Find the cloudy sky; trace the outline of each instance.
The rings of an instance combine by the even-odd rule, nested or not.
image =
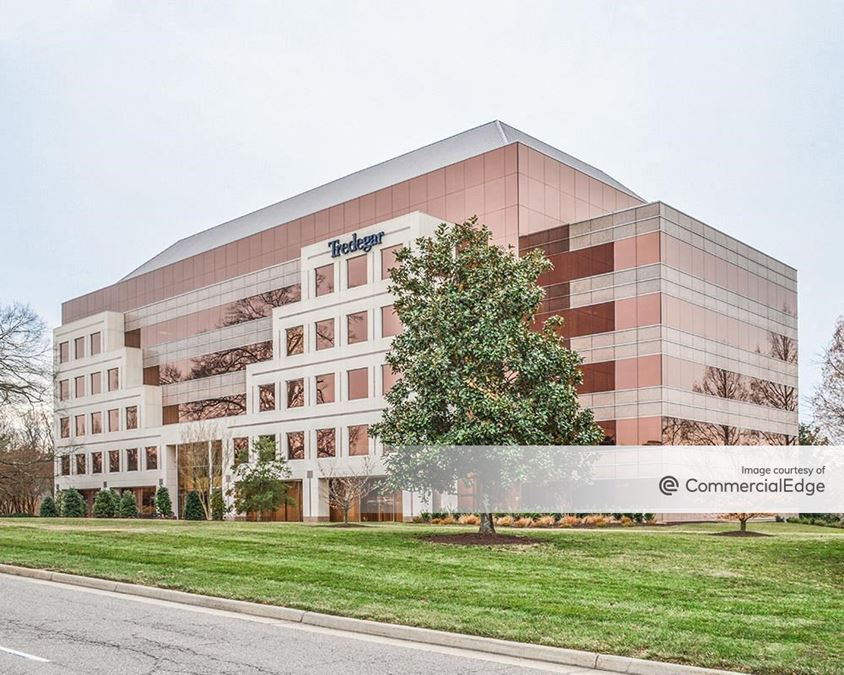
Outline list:
[[[0,302],[28,301],[54,326],[59,322],[61,301],[112,283],[179,238],[496,117],[604,170],[649,200],[661,199],[799,269],[801,389],[805,399],[817,383],[818,357],[844,307],[844,185],[844,2],[436,2],[154,2],[0,0]]]

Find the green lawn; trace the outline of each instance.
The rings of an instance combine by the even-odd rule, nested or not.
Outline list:
[[[785,524],[754,524],[750,527],[776,536],[743,539],[708,536],[711,532],[732,528],[731,524],[606,530],[530,530],[529,535],[543,538],[548,543],[514,548],[459,547],[419,541],[419,534],[465,531],[472,528],[378,525],[349,529],[292,524],[0,519],[0,562],[30,566],[364,618],[530,642],[758,673],[844,673],[844,530]]]

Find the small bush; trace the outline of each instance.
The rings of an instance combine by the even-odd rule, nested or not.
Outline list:
[[[480,525],[480,517],[475,514],[464,514],[459,517],[457,522],[462,525]]]
[[[623,527],[631,527],[635,524],[632,518],[626,515],[622,515],[620,519],[620,522]]]
[[[556,520],[554,516],[550,515],[544,515],[546,516],[541,516],[532,522],[531,527],[539,528],[543,528],[554,527],[556,524]]]
[[[565,515],[558,523],[558,527],[565,528],[570,528],[578,525],[581,523],[581,519],[579,517],[572,515]]]
[[[97,492],[94,500],[93,509],[93,516],[96,518],[111,518],[115,517],[118,505],[115,499],[115,494],[110,490],[104,489]]]
[[[61,515],[66,518],[81,518],[86,516],[87,507],[84,499],[81,494],[76,490],[72,488],[62,491],[61,498]]]
[[[217,488],[212,491],[210,503],[212,516],[212,520],[217,521],[222,521],[226,510],[223,494],[221,489]]]
[[[456,521],[454,517],[450,514],[447,515],[440,519],[440,524],[445,525],[452,525],[456,523]]]
[[[512,527],[519,528],[525,528],[530,527],[533,522],[533,518],[523,516],[513,521]]]
[[[495,520],[495,525],[497,526],[508,527],[512,526],[514,521],[513,517],[509,515],[505,515],[500,517]]]
[[[43,518],[52,518],[59,517],[59,511],[55,501],[52,496],[47,496],[42,501],[40,505],[39,515]]]
[[[173,513],[172,504],[168,488],[162,486],[157,489],[155,497],[155,504],[158,514],[166,518],[172,517]]]
[[[133,490],[127,490],[123,492],[118,505],[118,515],[122,518],[136,518],[138,515],[138,509]]]
[[[186,496],[183,514],[183,519],[197,521],[206,520],[206,518],[199,494],[195,491],[190,491]]]
[[[430,522],[432,517],[430,512],[422,512],[419,517],[420,518],[420,522]]]
[[[597,527],[605,527],[610,524],[610,519],[603,515],[599,514],[594,517],[593,524]]]

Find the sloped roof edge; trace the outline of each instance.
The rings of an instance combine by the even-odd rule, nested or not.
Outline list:
[[[605,173],[505,123],[495,120],[393,158],[179,240],[128,274],[123,281],[276,226],[437,169],[518,142],[532,148],[634,197],[642,198]]]

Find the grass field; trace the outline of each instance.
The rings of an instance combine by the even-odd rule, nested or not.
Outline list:
[[[350,529],[281,523],[201,523],[148,521],[44,520],[0,520],[0,562],[29,566],[344,615],[530,642],[757,673],[844,673],[844,531],[810,526],[769,523],[750,526],[776,536],[744,539],[708,536],[732,525],[704,525],[607,530],[530,530],[530,536],[541,537],[546,543],[521,547],[464,547],[419,541],[419,534],[470,531],[474,528],[378,525]]]

